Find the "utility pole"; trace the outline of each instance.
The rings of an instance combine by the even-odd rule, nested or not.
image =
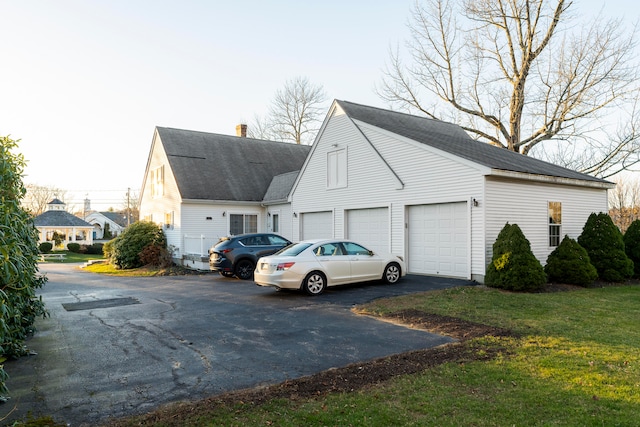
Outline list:
[[[127,226],[131,225],[130,224],[130,186],[127,191]]]

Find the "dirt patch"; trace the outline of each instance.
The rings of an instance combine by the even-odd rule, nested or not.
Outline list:
[[[434,366],[448,362],[463,363],[480,360],[489,360],[507,351],[503,348],[487,348],[473,343],[470,339],[489,335],[496,336],[511,336],[510,331],[453,318],[414,310],[406,310],[387,316],[388,320],[456,338],[457,342],[429,349],[413,351],[324,371],[313,375],[287,381],[271,386],[231,392],[194,402],[170,405],[136,418],[135,425],[152,425],[159,423],[169,426],[180,426],[188,417],[221,404],[230,405],[240,404],[257,405],[276,398],[283,398],[294,400],[318,397],[329,393],[350,392],[381,383],[397,376],[417,373]],[[106,425],[111,427],[131,425],[126,419],[112,422]]]

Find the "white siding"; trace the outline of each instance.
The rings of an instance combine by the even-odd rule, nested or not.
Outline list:
[[[182,243],[190,248],[192,248],[194,239],[202,238],[206,242],[208,246],[218,241],[220,237],[229,235],[230,225],[229,221],[231,214],[255,214],[258,218],[258,232],[262,232],[266,231],[266,214],[263,208],[257,205],[253,206],[241,205],[233,204],[225,205],[209,203],[195,203],[185,202],[182,206],[182,218],[181,231]],[[185,240],[189,240],[188,246]],[[195,253],[192,249],[189,253]]]
[[[147,175],[144,187],[141,192],[142,196],[140,203],[140,219],[143,220],[149,217],[151,221],[157,224],[164,225],[166,213],[173,212],[173,220],[174,226],[171,228],[165,228],[168,244],[176,248],[176,256],[181,255],[182,242],[181,240],[182,232],[180,226],[182,220],[180,203],[181,199],[173,173],[169,166],[168,160],[159,137],[156,132],[152,145],[152,149],[146,171]],[[151,190],[151,180],[149,176],[150,172],[164,165],[164,195],[153,197]]]
[[[361,131],[339,109],[327,120],[292,194],[293,211],[302,213],[334,209],[334,237],[348,237],[345,225],[345,212],[354,209],[378,208],[382,205],[388,206],[390,215],[390,251],[395,254],[406,256],[407,246],[405,231],[407,222],[406,207],[411,205],[462,202],[468,203],[472,198],[482,199],[484,172],[481,168],[441,153],[427,146],[370,126],[360,124]],[[347,188],[328,189],[326,183],[327,153],[332,150],[347,148]],[[476,264],[472,255],[472,272],[484,273],[484,259],[481,255],[484,249],[483,239],[472,237],[470,241],[479,245],[476,256],[481,262]],[[483,233],[483,210],[473,208],[470,220],[472,230]]]
[[[271,217],[276,214],[279,216],[279,229],[276,233],[294,242],[292,209],[291,208],[291,204],[285,203],[286,204],[272,205],[268,206],[267,212],[266,227],[265,231],[269,232],[273,232],[272,228]]]
[[[546,183],[538,183],[512,180],[493,177],[488,177],[486,181],[486,240],[485,251],[487,264],[491,260],[493,244],[499,233],[506,223],[517,224],[531,244],[532,250],[540,262],[544,265],[548,256],[555,248],[549,246],[548,231],[548,201],[562,202],[562,223],[561,236],[568,235],[575,240],[580,235],[588,217],[591,213],[607,212],[607,190]]]

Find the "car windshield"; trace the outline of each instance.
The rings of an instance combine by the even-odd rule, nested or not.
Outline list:
[[[289,256],[296,256],[306,249],[311,246],[311,243],[297,243],[288,246],[282,249],[275,254],[276,255]]]

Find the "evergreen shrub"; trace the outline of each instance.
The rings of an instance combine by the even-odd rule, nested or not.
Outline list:
[[[634,264],[634,277],[639,278],[640,276],[640,220],[634,220],[629,227],[624,235],[623,239],[625,246],[625,252],[627,256],[631,259]]]
[[[78,243],[73,243],[73,242],[67,244],[67,250],[68,248],[69,252],[76,253],[80,253],[81,247],[82,246]]]
[[[35,333],[35,322],[38,317],[46,317],[47,313],[41,296],[37,295],[37,290],[45,285],[47,278],[39,273],[38,256],[40,252],[38,232],[34,225],[32,215],[22,207],[21,202],[26,193],[22,180],[25,163],[22,155],[12,153],[18,143],[8,137],[0,137],[0,249],[4,256],[0,256],[0,395],[7,393],[6,381],[8,377],[2,364],[8,358],[15,358],[30,354],[24,342]]]
[[[546,284],[547,280],[543,267],[531,250],[530,244],[517,224],[507,224],[502,229],[493,245],[493,254],[491,262],[488,266],[484,281],[487,286],[509,290],[520,291],[535,291],[540,289]]]
[[[45,253],[50,253],[53,248],[53,244],[49,242],[41,242],[39,245],[39,252],[44,254]]]
[[[161,248],[167,249],[166,238],[160,226],[148,221],[139,221],[129,226],[118,236],[114,239],[106,243],[103,248],[109,259],[110,263],[121,269],[130,269],[140,267],[145,265],[139,256],[148,245],[155,245]]]
[[[578,238],[578,242],[582,247],[586,249],[591,261],[597,270],[598,276],[601,280],[612,282],[622,282],[632,277],[634,270],[633,261],[625,254],[625,246],[622,234],[613,222],[609,215],[605,213],[592,213],[587,220],[583,228],[582,234]]]
[[[82,245],[81,249],[81,253],[88,254],[103,255],[103,248],[104,244],[102,243],[94,243],[91,245]]]
[[[596,268],[592,265],[587,252],[577,241],[566,235],[560,244],[548,257],[544,270],[547,275],[548,281],[552,282],[577,285],[587,287],[597,279],[598,275]]]

